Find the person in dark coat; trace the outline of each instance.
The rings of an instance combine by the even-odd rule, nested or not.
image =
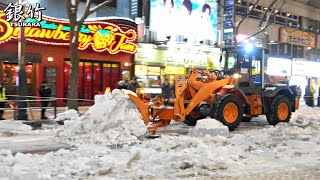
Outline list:
[[[168,99],[173,97],[173,93],[172,86],[170,84],[168,79],[165,79],[163,84],[161,86],[162,91],[162,95],[164,95],[164,98]]]
[[[124,89],[125,83],[125,81],[121,79],[120,78],[117,84],[117,87],[115,88],[120,89]]]
[[[130,90],[134,92],[135,93],[136,93],[136,89],[141,87],[139,85],[139,83],[138,85],[137,79],[138,78],[134,77],[133,78],[129,84],[128,86],[128,90]]]
[[[5,106],[5,100],[7,99],[6,96],[6,88],[5,90],[4,86],[2,82],[0,82],[0,108],[4,108]],[[3,118],[4,110],[0,110],[0,120],[6,120]]]
[[[124,86],[123,87],[124,89],[128,89],[129,81],[126,79],[124,82]]]
[[[41,99],[45,99],[51,96],[51,89],[47,86],[47,82],[48,81],[44,80],[43,79],[42,84],[39,88],[38,91],[40,95]],[[41,119],[48,119],[45,115],[46,107],[48,107],[49,101],[41,101],[41,102],[43,109],[41,111]]]

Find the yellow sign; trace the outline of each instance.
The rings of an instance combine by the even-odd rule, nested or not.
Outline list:
[[[127,31],[125,31],[115,24],[109,22],[101,21],[85,21],[81,27],[79,31],[78,38],[78,47],[80,50],[84,50],[91,46],[94,51],[100,52],[107,51],[111,54],[116,54],[119,52],[124,52],[132,54],[136,53],[137,46],[135,42],[137,35],[136,30],[127,28]],[[69,21],[46,17],[43,17],[43,21],[39,22],[35,19],[27,18],[25,21],[26,23],[31,22],[35,22],[40,23],[41,27],[25,27],[25,34],[26,40],[36,43],[56,45],[69,46],[70,36],[70,30]],[[0,10],[0,44],[8,42],[10,40],[18,38],[19,31],[19,27],[12,27],[10,23],[6,21],[6,15]]]
[[[281,43],[286,43],[301,46],[316,48],[317,46],[317,35],[315,34],[303,31],[290,28],[285,28],[281,27],[280,30],[280,38],[279,38]]]
[[[161,71],[160,67],[156,67],[148,66],[148,73],[147,74],[151,76],[160,76],[160,69]]]
[[[148,72],[148,66],[144,65],[135,65],[135,75],[138,76],[147,76]]]
[[[183,67],[166,66],[164,72],[166,74],[185,74],[185,68]]]

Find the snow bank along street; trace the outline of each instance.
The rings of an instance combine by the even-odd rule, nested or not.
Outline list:
[[[63,126],[51,129],[32,131],[26,127],[19,126],[15,129],[11,129],[15,124],[0,125],[1,141],[12,136],[16,139],[23,136],[33,136],[52,135],[51,139],[74,147],[45,153],[31,154],[18,153],[13,154],[11,150],[5,149],[0,150],[0,177],[11,179],[77,179],[81,178],[98,179],[122,178],[167,179],[193,179],[197,178],[208,179],[220,177],[246,178],[251,177],[259,178],[284,176],[289,179],[295,179],[300,177],[306,179],[315,179],[320,176],[320,133],[320,108],[301,107],[293,116],[290,123],[281,123],[274,127],[269,125],[259,128],[247,129],[229,133],[221,123],[211,119],[206,119],[199,122],[196,127],[190,129],[189,135],[172,136],[164,134],[159,139],[143,139],[146,127],[140,117],[140,113],[135,106],[125,94],[118,90],[95,97],[95,103],[84,116],[78,117],[76,113],[68,111],[59,115],[60,119],[72,119]]]

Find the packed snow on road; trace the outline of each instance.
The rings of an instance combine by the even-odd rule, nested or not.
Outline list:
[[[252,119],[253,122],[245,123],[246,128],[241,126],[235,131],[229,132],[227,127],[215,120],[209,118],[199,121],[195,127],[191,128],[183,124],[168,126],[169,130],[179,132],[173,135],[162,130],[161,138],[153,139],[147,139],[143,138],[146,128],[137,109],[125,93],[119,90],[112,91],[114,92],[96,96],[94,105],[83,115],[79,117],[75,112],[71,110],[59,115],[57,120],[65,120],[65,125],[43,130],[33,130],[28,126],[16,121],[0,121],[0,177],[6,179],[77,179],[81,178],[92,179],[134,179],[197,179],[228,178],[232,179],[253,177],[257,178],[276,177],[313,179],[319,176],[320,154],[320,107],[311,108],[303,106],[295,113],[293,113],[290,123],[281,123],[274,127],[258,122],[265,122],[264,118]],[[47,146],[46,151],[31,151],[39,146]],[[49,149],[54,145],[60,144],[63,148]],[[178,133],[186,129],[188,133]]]

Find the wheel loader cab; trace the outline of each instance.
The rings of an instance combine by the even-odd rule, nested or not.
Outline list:
[[[265,77],[266,61],[263,61],[268,58],[269,54],[269,50],[259,47],[250,48],[243,46],[244,47],[231,48],[227,48],[223,49],[223,53],[222,58],[223,56],[225,66],[224,67],[224,71],[229,75],[235,75],[233,74],[239,75],[237,86],[241,87],[251,87],[249,88],[258,87],[262,88],[263,84],[260,82],[266,82]]]

